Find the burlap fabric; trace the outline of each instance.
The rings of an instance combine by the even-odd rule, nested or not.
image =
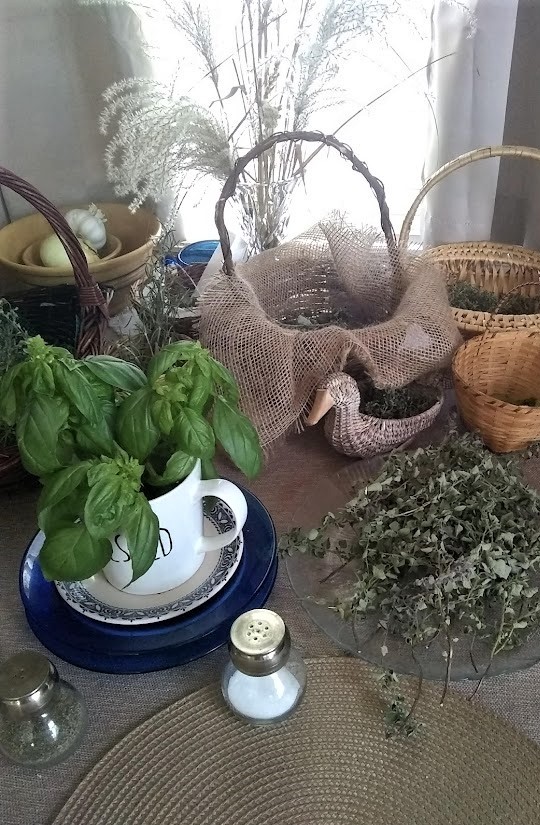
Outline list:
[[[242,406],[257,428],[264,446],[271,444],[300,420],[307,409],[314,391],[330,373],[347,368],[363,368],[379,388],[397,388],[449,364],[452,353],[461,340],[449,307],[445,284],[431,264],[414,255],[388,251],[384,237],[372,229],[357,229],[335,214],[292,241],[258,255],[238,266],[233,274],[220,274],[208,286],[201,299],[200,337],[206,347],[233,372],[239,384]],[[337,311],[344,314],[347,329],[335,324],[304,329],[289,325],[301,315],[333,319]]]

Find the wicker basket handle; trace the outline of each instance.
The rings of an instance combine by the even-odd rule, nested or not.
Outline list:
[[[456,170],[476,161],[493,157],[520,157],[540,161],[540,149],[531,147],[515,146],[496,146],[479,148],[463,154],[444,165],[427,179],[405,217],[400,234],[399,243],[399,248],[407,248],[409,240],[412,223],[417,212],[419,206],[429,191],[438,183]]]
[[[0,183],[18,194],[45,217],[61,241],[71,263],[78,292],[82,323],[77,345],[77,354],[80,358],[87,354],[100,352],[102,343],[102,338],[108,315],[105,297],[89,271],[87,260],[75,235],[65,219],[51,201],[46,198],[31,184],[6,168],[0,166]]]
[[[227,200],[235,194],[237,184],[241,175],[250,162],[278,144],[285,142],[297,142],[301,141],[322,143],[337,150],[342,157],[350,162],[354,171],[361,173],[368,182],[376,197],[379,205],[381,216],[381,226],[386,239],[392,265],[397,267],[396,242],[396,237],[390,218],[384,187],[381,181],[371,174],[366,164],[357,157],[351,148],[332,135],[326,135],[320,132],[302,131],[275,133],[259,143],[235,162],[234,167],[224,185],[215,210],[215,219],[224,258],[224,272],[232,278],[234,275],[234,267],[232,259],[229,235],[224,222],[224,211]]]

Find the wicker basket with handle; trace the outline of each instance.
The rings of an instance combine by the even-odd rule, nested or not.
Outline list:
[[[57,208],[32,185],[9,170],[0,166],[0,185],[7,187],[21,196],[46,218],[60,239],[72,265],[78,292],[80,311],[80,323],[78,339],[76,345],[76,353],[80,357],[101,352],[103,344],[103,334],[107,323],[108,313],[105,297],[89,273],[87,261],[78,241],[68,224]],[[16,446],[0,451],[0,488],[9,485],[23,477],[24,473]]]
[[[454,356],[452,368],[457,401],[462,418],[469,428],[480,433],[486,445],[496,453],[505,453],[524,449],[540,439],[540,408],[523,403],[530,399],[540,403],[539,371],[540,357],[540,332],[526,329],[510,329],[493,332],[488,321],[488,327],[483,335],[474,337],[459,348]],[[511,292],[522,289],[518,285]],[[492,315],[493,320],[498,317],[497,312]],[[503,298],[497,309],[505,302]]]
[[[461,338],[450,314],[445,288],[435,269],[424,264],[413,267],[408,259],[399,255],[382,182],[376,178],[350,148],[331,135],[301,131],[271,135],[239,159],[224,186],[216,207],[216,223],[224,256],[224,272],[216,275],[206,287],[199,302],[201,341],[235,376],[239,386],[241,405],[256,427],[265,448],[293,427],[302,424],[314,393],[331,373],[355,367],[368,373],[376,387],[399,388],[447,365]],[[377,243],[381,233],[373,228],[352,226],[339,215],[319,222],[298,236],[234,266],[224,216],[225,203],[236,193],[239,178],[249,163],[279,143],[315,142],[334,150],[366,180],[377,200],[385,249]],[[316,322],[301,329],[296,322],[300,315],[310,315]]]
[[[474,242],[469,241],[461,243],[447,243],[426,251],[423,256],[441,270],[448,284],[464,281],[491,292],[500,297],[512,291],[515,287],[527,285],[522,293],[531,297],[540,296],[540,252],[518,246],[487,241]],[[413,220],[422,200],[435,185],[455,171],[477,160],[495,157],[527,158],[540,161],[540,149],[517,146],[496,146],[480,148],[461,155],[443,166],[426,181],[405,217],[399,241],[400,248],[407,248]],[[453,315],[462,333],[477,335],[485,331],[488,323],[493,332],[511,329],[540,329],[540,314],[518,315],[484,312],[453,307]]]

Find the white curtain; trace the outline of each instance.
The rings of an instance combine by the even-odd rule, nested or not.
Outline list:
[[[508,93],[514,43],[518,0],[467,0],[470,11],[476,18],[476,29],[472,31],[466,16],[458,6],[437,1],[433,13],[432,46],[430,58],[434,60],[454,52],[454,56],[440,60],[429,68],[429,82],[435,117],[432,125],[424,172],[426,178],[445,163],[463,153],[481,146],[502,144],[504,140]],[[427,245],[455,241],[490,239],[498,183],[499,161],[490,159],[480,161],[458,170],[435,187],[426,199],[424,238]]]
[[[112,81],[150,70],[140,44],[140,24],[136,15],[126,7],[90,8],[76,6],[72,0],[0,0],[0,164],[25,177],[58,205],[114,198],[111,185],[106,181],[103,164],[104,139],[100,136],[97,124],[102,105],[102,92]],[[10,215],[13,219],[32,210],[19,197],[5,190],[5,197]]]

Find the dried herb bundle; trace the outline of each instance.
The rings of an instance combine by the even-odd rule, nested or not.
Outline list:
[[[468,310],[490,312],[494,312],[500,303],[499,313],[511,315],[536,314],[540,312],[540,296],[529,296],[516,293],[510,295],[503,301],[492,293],[468,282],[460,281],[448,287],[449,303],[454,307]]]
[[[437,401],[437,393],[433,388],[410,385],[412,386],[390,390],[383,390],[372,387],[361,401],[360,410],[368,415],[383,419],[402,419],[421,414],[432,407]]]
[[[6,373],[8,369],[22,359],[24,355],[23,343],[27,337],[27,333],[20,322],[17,310],[12,307],[7,300],[0,298],[0,378]],[[13,427],[0,424],[0,449],[16,444],[15,431]]]
[[[357,578],[330,606],[345,619],[357,620],[372,611],[380,613],[380,626],[389,634],[400,635],[413,649],[438,637],[446,641],[449,680],[453,637],[457,632],[489,640],[492,660],[501,650],[518,645],[540,621],[540,599],[535,581],[540,560],[540,495],[524,483],[515,457],[495,457],[484,449],[476,435],[451,433],[441,445],[395,454],[386,461],[380,474],[340,511],[326,514],[320,527],[305,533],[296,528],[281,539],[281,548],[287,552],[302,551],[321,557],[330,552],[336,555],[343,566],[355,561],[358,566]]]

